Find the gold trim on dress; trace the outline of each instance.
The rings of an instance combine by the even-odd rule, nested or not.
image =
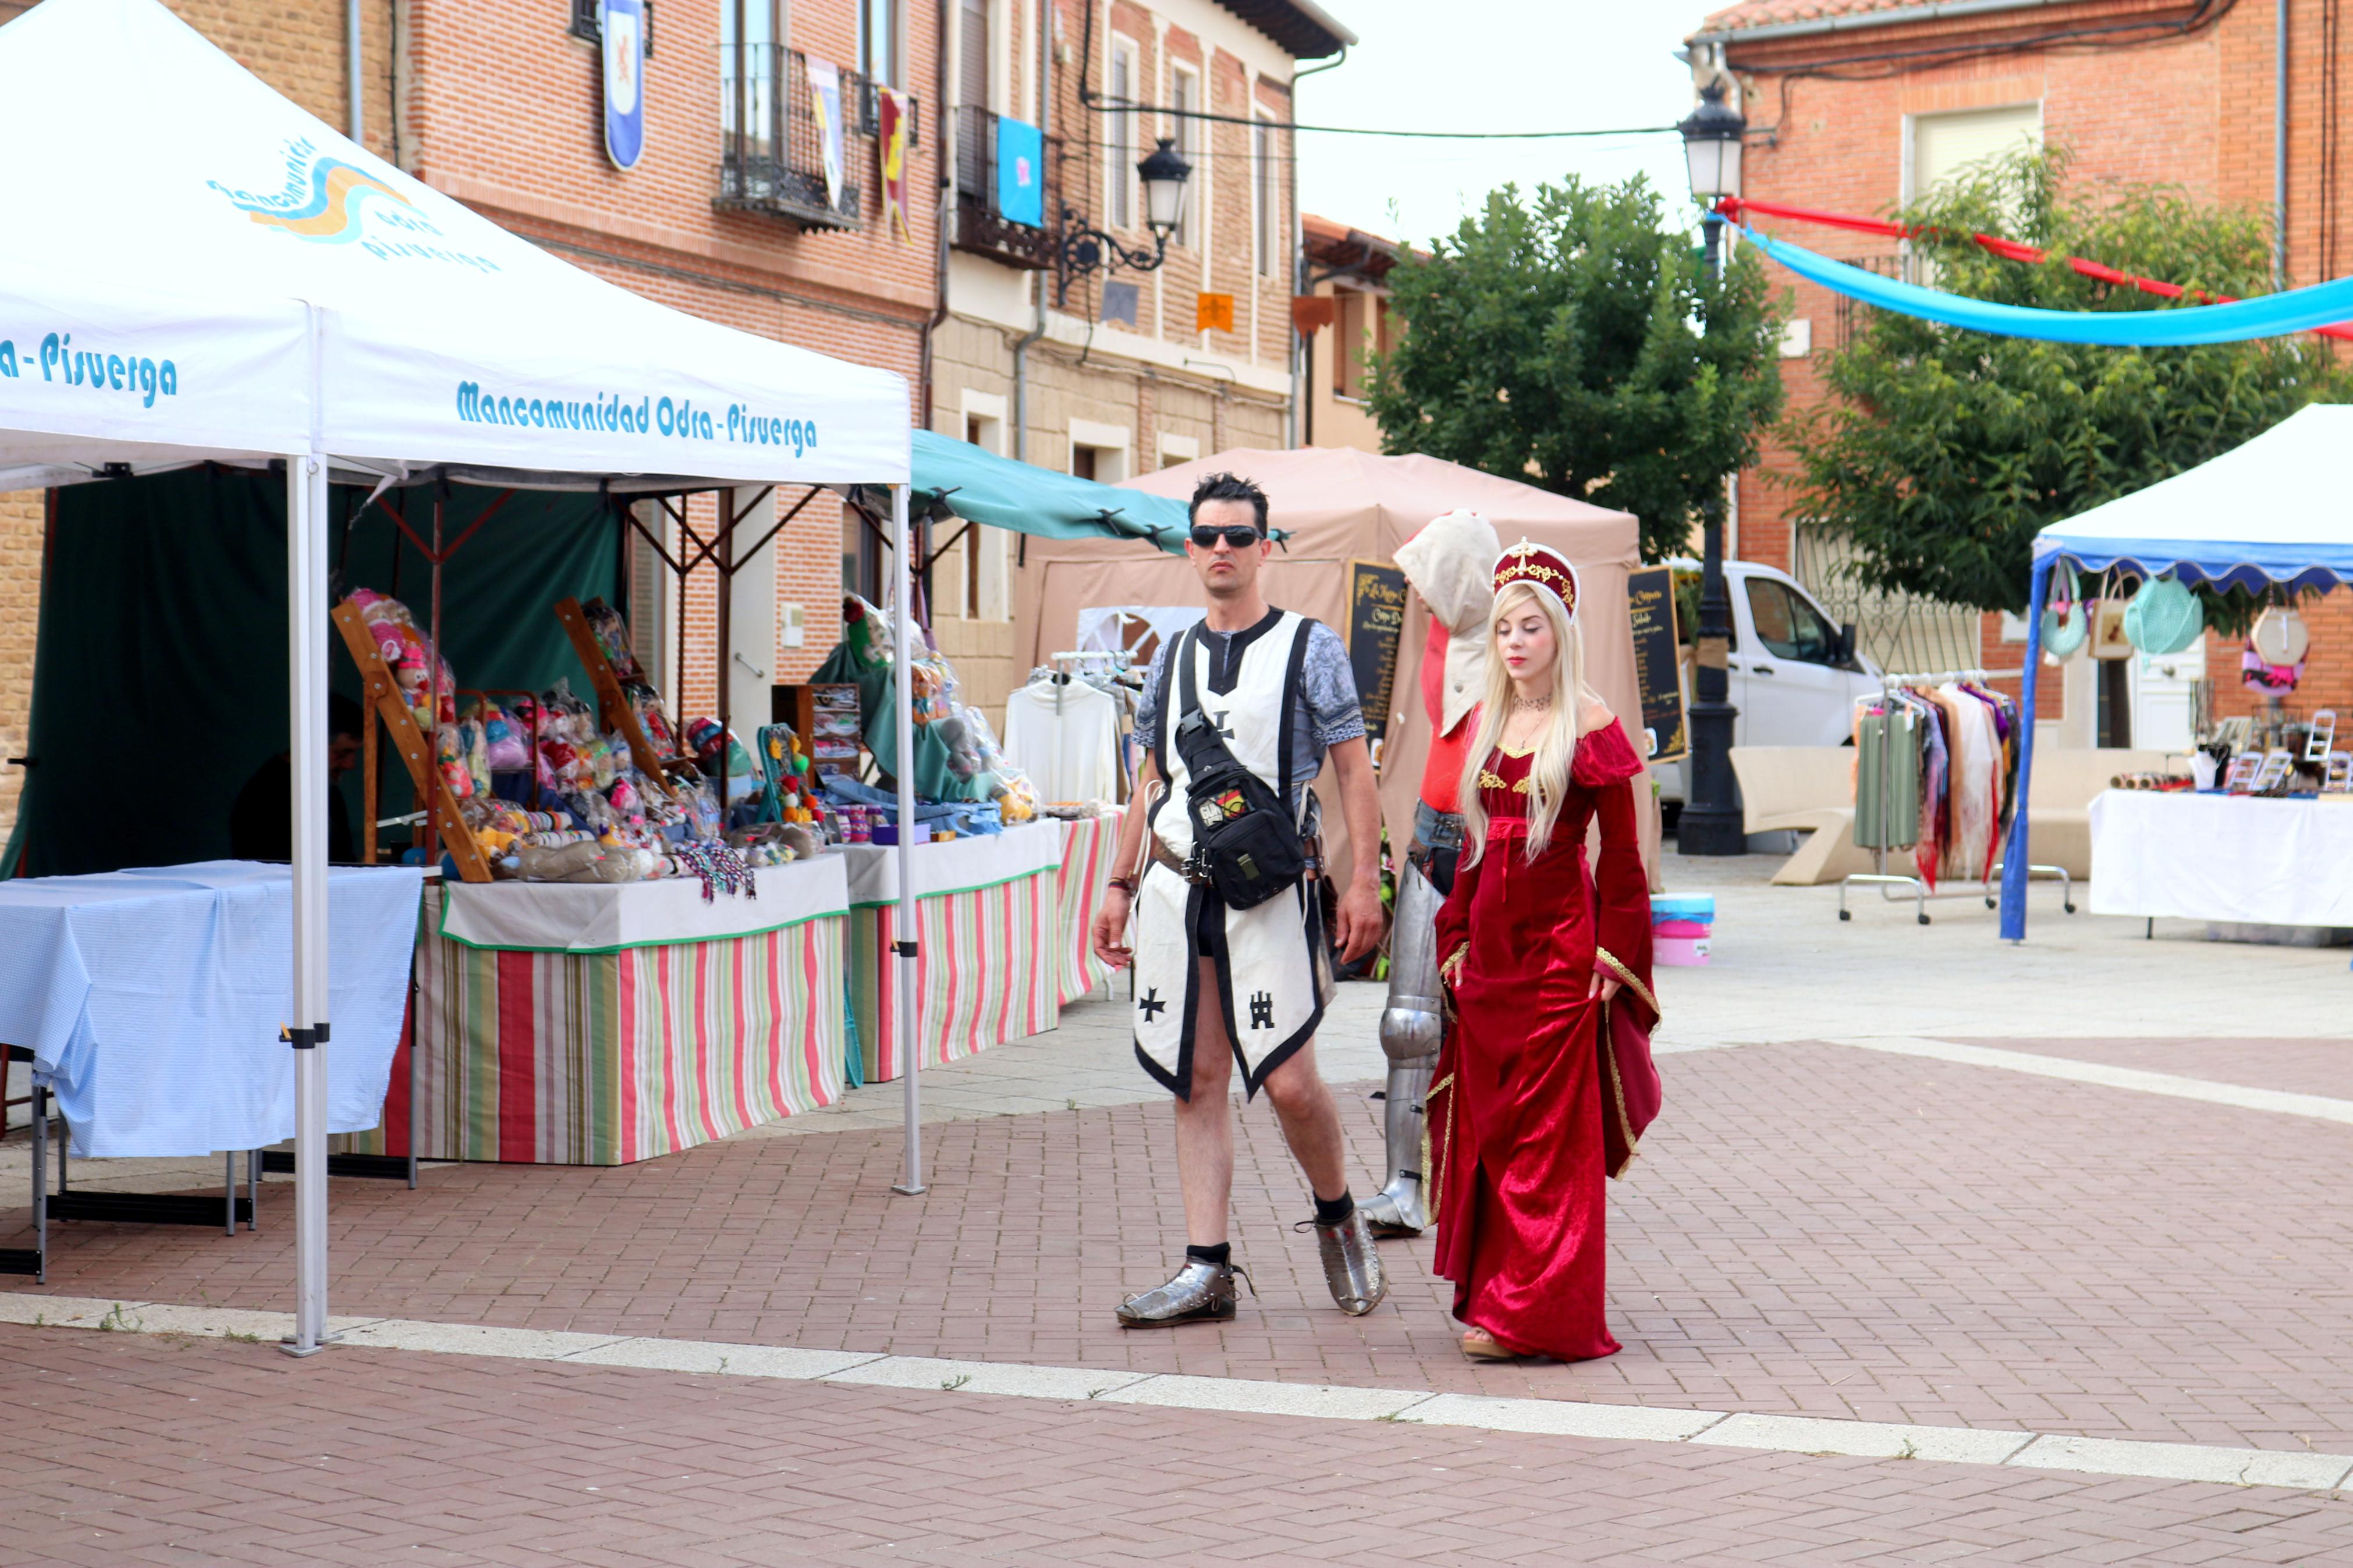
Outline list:
[[[1443,1091],[1447,1096],[1447,1110],[1442,1146],[1438,1154],[1439,1163],[1432,1163],[1432,1147],[1429,1121],[1425,1116],[1421,1146],[1421,1166],[1430,1188],[1429,1211],[1433,1227],[1438,1224],[1442,1209],[1442,1190],[1446,1158],[1451,1154],[1453,1103],[1451,1089],[1456,1075],[1451,1072],[1426,1092],[1425,1104]]]
[[[1631,989],[1645,1004],[1656,1016],[1662,1016],[1662,1012],[1653,992],[1621,962],[1605,949],[1596,948],[1596,960],[1609,968],[1622,984]]]
[[[1626,1144],[1626,1156],[1617,1168],[1607,1173],[1613,1179],[1622,1179],[1639,1152],[1639,1139],[1631,1125],[1623,1093],[1622,1078],[1616,1060],[1608,1002],[1603,1002],[1600,1011],[1600,1055],[1610,1077],[1612,1095],[1622,1138]]]
[[[1509,786],[1506,781],[1493,772],[1482,769],[1478,781],[1481,789],[1506,790]]]
[[[1451,985],[1458,980],[1471,946],[1466,942],[1458,947],[1440,966],[1440,973],[1442,981]]]

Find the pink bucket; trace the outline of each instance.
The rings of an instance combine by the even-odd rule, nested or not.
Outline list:
[[[1706,934],[1692,935],[1670,935],[1663,925],[1654,937],[1653,960],[1658,965],[1684,967],[1705,966],[1709,961],[1710,938]],[[1693,922],[1672,922],[1677,925],[1687,925]],[[1704,933],[1706,928],[1699,928]]]

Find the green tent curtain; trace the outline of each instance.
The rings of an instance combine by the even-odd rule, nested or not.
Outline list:
[[[976,446],[930,431],[913,432],[912,503],[918,511],[937,500],[957,516],[977,522],[1048,538],[1132,537],[1179,553],[1189,525],[1184,502],[1077,478],[993,454]]]
[[[73,874],[227,857],[230,805],[258,765],[286,750],[289,721],[284,479],[277,475],[210,467],[60,489],[45,567],[25,787],[5,863],[16,875]],[[564,595],[624,602],[617,523],[596,494],[516,491],[443,568],[444,649],[462,685],[543,689],[564,677],[584,696],[591,689],[552,607]],[[337,486],[331,499],[330,559],[337,592],[365,585],[404,599],[422,626],[429,620],[429,564],[377,507],[361,508],[366,492]],[[496,500],[500,491],[453,486],[444,521],[444,540],[455,540]],[[385,498],[429,542],[432,489],[417,486]],[[387,754],[380,805],[385,816],[411,810],[406,773]],[[337,636],[329,652],[335,690],[357,698],[358,674]],[[356,768],[338,785],[357,837],[361,784]]]

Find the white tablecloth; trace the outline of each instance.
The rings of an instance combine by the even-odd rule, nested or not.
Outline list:
[[[447,885],[439,934],[470,947],[509,951],[593,952],[749,936],[773,931],[819,916],[844,913],[849,906],[845,857],[828,852],[810,860],[755,870],[756,899],[718,890],[705,902],[701,879],[687,876],[617,885],[504,882]]]
[[[1043,819],[1007,828],[1003,833],[915,846],[913,863],[914,892],[920,898],[987,887],[1060,866],[1065,847],[1066,826],[1057,819]],[[848,869],[849,903],[860,907],[895,902],[899,892],[892,847],[852,846],[842,850]]]
[[[291,878],[286,866],[218,861],[100,875],[0,880],[0,1041],[31,1048],[71,1128],[74,1152],[93,1157],[180,1157],[271,1145],[295,1133],[294,1061],[279,1030],[291,1022]],[[361,1131],[378,1124],[406,1003],[423,871],[413,868],[332,868],[328,877],[328,1131]]]
[[[2089,808],[2092,849],[2091,909],[2097,913],[2278,925],[2353,928],[2353,802],[2267,799],[2110,789],[2095,796]]]

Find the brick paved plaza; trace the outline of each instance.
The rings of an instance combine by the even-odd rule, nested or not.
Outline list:
[[[2042,918],[2028,948],[2001,949],[1967,900],[1938,906],[1934,928],[1867,907],[1844,929],[1815,891],[1732,888],[1715,968],[1664,973],[1666,1110],[1630,1179],[1612,1186],[1610,1316],[1625,1351],[1601,1363],[1473,1366],[1461,1357],[1426,1240],[1388,1245],[1390,1302],[1361,1321],[1331,1309],[1304,1236],[1305,1194],[1264,1105],[1242,1112],[1235,1237],[1258,1289],[1232,1325],[1124,1334],[1109,1309],[1165,1273],[1181,1235],[1166,1111],[1123,1059],[1124,994],[1072,1009],[1062,1030],[934,1076],[927,1194],[898,1197],[897,1087],[860,1090],[848,1107],[628,1169],[430,1166],[421,1186],[333,1183],[332,1310],[369,1327],[307,1363],[266,1343],[290,1296],[290,1187],[268,1184],[259,1235],[87,1225],[62,1231],[48,1285],[0,1297],[18,1442],[0,1482],[0,1563],[1756,1562],[2353,1563],[2353,1265],[2342,1206],[2353,1113],[2345,953],[2206,944],[2190,930]],[[1373,986],[1355,986],[1336,1011],[1326,1053],[1362,1173],[1377,1163]],[[0,1179],[21,1192],[21,1133]]]

